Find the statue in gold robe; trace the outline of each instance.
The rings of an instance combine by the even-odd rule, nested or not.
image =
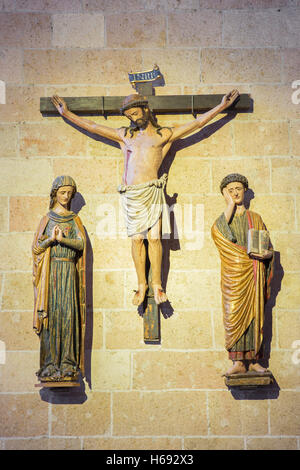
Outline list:
[[[270,295],[270,282],[273,275],[273,251],[271,243],[263,253],[247,253],[247,242],[249,229],[266,230],[265,225],[260,215],[245,208],[244,199],[248,186],[247,178],[239,174],[230,174],[222,180],[220,188],[227,205],[225,210],[215,222],[212,228],[212,237],[219,252],[221,263],[221,284],[223,311],[223,317],[225,332],[225,346],[233,363],[227,374],[245,373],[247,369],[258,372],[265,372],[265,369],[257,361],[262,358],[263,353],[261,349],[263,337],[264,312],[265,304]]]
[[[50,195],[50,211],[42,218],[35,234],[32,248],[33,256],[34,312],[33,327],[40,338],[40,368],[36,375],[42,382],[53,381],[57,382],[78,380],[80,372],[84,377],[84,344],[86,308],[85,264],[86,238],[84,228],[80,219],[75,213],[69,210],[71,200],[76,192],[76,183],[70,176],[59,176],[54,180]]]

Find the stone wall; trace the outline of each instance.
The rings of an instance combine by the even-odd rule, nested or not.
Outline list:
[[[0,336],[2,351],[0,369],[0,449],[300,449],[300,391],[299,387],[300,293],[300,112],[299,95],[291,84],[299,79],[300,51],[300,1],[294,0],[0,0],[0,79],[6,84],[6,104],[0,104],[0,264]],[[132,291],[136,288],[136,279],[130,254],[130,243],[125,235],[116,188],[121,178],[123,162],[118,148],[93,139],[71,127],[59,117],[45,118],[39,113],[39,98],[56,92],[62,96],[126,95],[132,93],[126,72],[152,69],[154,63],[158,63],[167,85],[157,89],[157,94],[225,93],[233,88],[251,95],[254,101],[254,112],[237,114],[233,120],[220,115],[205,129],[180,144],[170,167],[167,193],[172,198],[176,193],[175,219],[180,235],[179,243],[170,244],[164,261],[169,263],[167,291],[174,313],[169,319],[161,318],[161,345],[145,345],[143,341],[143,321],[131,304]],[[37,389],[35,373],[39,366],[39,341],[32,329],[33,302],[31,242],[40,217],[47,212],[51,182],[59,174],[71,174],[76,181],[83,205],[80,213],[89,237],[89,280],[87,379],[79,390],[63,393]],[[276,253],[276,274],[272,299],[267,308],[266,346],[270,354],[268,365],[277,381],[267,390],[233,392],[228,390],[221,375],[229,365],[224,345],[221,305],[219,257],[210,236],[210,227],[225,205],[218,188],[221,178],[231,172],[241,172],[248,177],[252,192],[251,209],[261,213],[270,232]],[[101,228],[110,215],[116,222],[115,237],[100,238]],[[127,125],[124,117],[95,117],[96,121],[115,127]],[[187,122],[191,115],[158,117],[164,125]],[[200,234],[197,240],[187,231],[191,208],[194,231],[200,222]]]

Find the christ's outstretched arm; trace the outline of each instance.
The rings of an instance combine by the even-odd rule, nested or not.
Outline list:
[[[238,98],[239,94],[238,90],[233,90],[224,96],[220,104],[215,107],[209,111],[199,116],[195,120],[177,127],[173,128],[173,132],[168,142],[171,143],[179,139],[188,135],[204,126],[216,116],[223,111],[233,104],[236,99]]]
[[[90,120],[81,117],[69,111],[65,102],[62,98],[55,94],[52,98],[52,102],[57,109],[60,114],[65,118],[76,125],[85,130],[116,142],[120,142],[123,140],[119,134],[118,129],[116,129],[98,124]]]

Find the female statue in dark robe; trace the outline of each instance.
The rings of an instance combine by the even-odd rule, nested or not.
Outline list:
[[[70,211],[70,203],[76,192],[76,183],[70,176],[59,176],[54,180],[50,195],[50,210],[47,215],[42,218],[34,238],[33,247],[33,277],[35,304],[33,326],[40,339],[40,368],[36,375],[42,381],[78,381],[79,371],[84,377],[84,342],[86,307],[85,298],[85,233],[80,219],[74,212]]]

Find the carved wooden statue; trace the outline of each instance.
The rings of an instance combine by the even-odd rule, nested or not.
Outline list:
[[[164,194],[164,189],[167,179],[166,173],[158,179],[158,171],[164,158],[173,142],[198,130],[221,112],[233,104],[240,94],[236,89],[224,96],[220,104],[191,122],[172,128],[160,127],[149,108],[147,98],[139,94],[130,95],[123,100],[121,111],[130,121],[130,127],[115,129],[92,122],[69,111],[64,100],[56,95],[51,99],[54,105],[62,116],[79,127],[93,133],[119,143],[124,155],[124,170],[123,181],[118,190],[122,196],[128,234],[132,241],[132,255],[137,274],[138,288],[133,299],[133,304],[138,306],[143,303],[146,292],[148,288],[145,269],[146,255],[144,240],[147,236],[149,245],[149,256],[152,272],[152,284],[156,305],[164,302],[168,299],[161,286],[161,272],[162,252],[161,237],[170,232],[170,226]]]
[[[265,226],[260,215],[245,208],[244,197],[248,187],[248,182],[245,176],[238,174],[230,174],[222,180],[220,187],[226,203],[226,209],[215,222],[212,228],[212,237],[218,249],[221,260],[221,285],[223,305],[223,316],[225,331],[225,345],[230,358],[233,362],[233,366],[228,370],[226,375],[243,374],[249,371],[261,373],[267,372],[258,362],[263,353],[261,349],[263,334],[264,312],[265,303],[270,294],[270,282],[273,271],[273,250],[269,238],[266,246],[257,253],[252,252],[253,247],[248,249],[248,239],[253,229],[262,230],[261,234],[267,234]]]
[[[78,380],[80,372],[84,377],[84,342],[86,309],[85,262],[85,253],[86,241],[85,232],[80,219],[74,212],[70,211],[70,203],[76,192],[76,184],[70,176],[58,176],[53,183],[50,195],[50,210],[41,220],[35,235],[32,249],[33,253],[33,273],[34,295],[35,300],[33,326],[40,339],[40,368],[37,375],[41,382],[73,382]]]

